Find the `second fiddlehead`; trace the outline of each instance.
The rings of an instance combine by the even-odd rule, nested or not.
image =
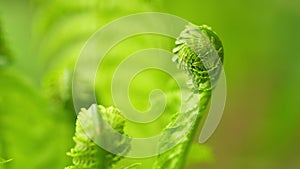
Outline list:
[[[118,109],[111,107],[106,108],[100,105],[99,106],[93,105],[87,110],[83,108],[78,116],[76,124],[76,130],[74,139],[75,143],[75,147],[71,149],[68,155],[73,158],[73,165],[65,168],[66,169],[104,169],[112,168],[114,164],[120,160],[122,156],[113,154],[104,150],[93,141],[96,139],[101,139],[101,141],[108,141],[113,142],[114,145],[117,145],[118,150],[122,155],[126,154],[129,149],[129,144],[130,140],[117,140],[119,139],[112,140],[107,136],[105,128],[101,128],[101,122],[105,121],[115,130],[120,133],[124,133],[125,120]]]

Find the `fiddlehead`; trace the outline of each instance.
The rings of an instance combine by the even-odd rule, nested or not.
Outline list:
[[[191,76],[190,88],[199,95],[200,100],[198,105],[192,105],[188,111],[184,112],[178,112],[173,118],[170,124],[165,128],[166,134],[162,138],[158,149],[164,149],[169,142],[164,140],[178,140],[178,136],[180,136],[182,131],[189,130],[189,131],[184,137],[180,138],[180,143],[172,149],[158,156],[157,160],[154,167],[156,169],[177,169],[182,167],[184,159],[188,151],[189,146],[191,142],[201,118],[209,102],[211,95],[211,91],[217,79],[218,79],[224,57],[222,44],[216,33],[206,26],[197,26],[190,24],[181,33],[176,42],[176,46],[173,51],[175,55],[173,59],[178,65],[179,68],[184,70]],[[217,51],[218,57],[212,57]],[[184,101],[187,103],[192,100],[188,99]],[[189,123],[195,119],[195,123],[191,124]],[[192,111],[198,107],[198,111]]]
[[[101,128],[101,124],[104,120],[106,122],[116,131],[123,134],[124,132],[125,119],[121,115],[119,110],[115,108],[111,107],[105,108],[101,105],[97,107],[93,105],[89,110],[82,109],[78,116],[76,124],[76,131],[74,139],[76,146],[70,150],[72,151],[66,154],[73,158],[73,165],[65,168],[68,169],[98,169],[111,168],[115,163],[121,159],[121,156],[113,154],[102,149],[92,140],[97,139],[101,139],[101,141],[109,141],[117,147],[120,154],[126,154],[129,149],[129,140],[117,140],[119,139],[111,140],[107,135],[105,129]]]
[[[180,69],[185,69],[192,78],[194,88],[196,92],[200,92],[205,90],[209,90],[213,87],[210,83],[217,80],[220,72],[221,65],[224,59],[224,54],[223,47],[221,41],[216,34],[211,28],[205,25],[197,26],[190,24],[183,30],[181,34],[176,41],[176,46],[173,50],[175,55],[173,60],[178,63]],[[219,57],[211,57],[214,51],[211,50],[216,50]],[[214,49],[210,47],[212,43]]]

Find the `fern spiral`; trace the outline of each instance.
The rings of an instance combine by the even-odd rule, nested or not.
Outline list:
[[[173,61],[177,63],[179,68],[187,72],[191,78],[190,87],[195,93],[199,94],[200,99],[197,105],[190,106],[190,111],[176,113],[171,122],[165,129],[165,131],[170,131],[160,140],[159,149],[164,147],[168,143],[170,139],[178,140],[178,136],[186,129],[190,129],[188,133],[184,137],[180,138],[180,143],[170,150],[158,156],[154,168],[157,169],[178,169],[182,168],[184,159],[187,154],[189,146],[195,134],[196,129],[200,122],[201,118],[209,103],[211,95],[211,91],[213,88],[217,79],[218,79],[224,57],[223,47],[221,41],[213,30],[206,25],[200,26],[189,24],[181,33],[175,42],[176,46],[173,50],[174,55]],[[196,119],[195,123],[191,124],[192,119]],[[186,103],[190,102],[189,98],[185,102]],[[217,53],[218,57],[213,57]],[[198,107],[198,111],[191,111],[197,109]]]
[[[176,46],[173,50],[175,55],[173,60],[178,63],[179,68],[180,68],[188,72],[188,73],[192,78],[194,88],[200,92],[204,90],[210,90],[213,86],[209,83],[217,80],[220,72],[221,65],[224,59],[224,52],[221,40],[218,37],[214,31],[209,27],[205,25],[197,26],[190,24],[183,30],[181,34],[175,42]],[[219,57],[212,57],[214,50],[216,50]]]

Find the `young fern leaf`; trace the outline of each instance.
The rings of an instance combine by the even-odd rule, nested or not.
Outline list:
[[[107,133],[105,128],[101,124],[105,122],[110,125],[113,129],[121,134],[125,134],[124,133],[125,120],[118,109],[111,107],[106,108],[100,105],[99,106],[93,105],[87,110],[83,108],[78,116],[76,124],[76,130],[74,138],[75,143],[75,147],[71,149],[72,150],[66,154],[73,158],[73,165],[65,168],[66,169],[107,169],[112,168],[115,163],[119,161],[122,157],[122,155],[126,154],[129,150],[129,144],[130,140],[113,139],[109,137],[109,133]],[[115,152],[119,152],[121,155],[116,155],[107,151],[103,149],[94,142],[94,140],[105,142],[110,142],[113,146],[118,148]]]
[[[190,111],[176,113],[171,121],[164,130],[166,131],[159,143],[159,149],[163,149],[169,145],[170,140],[175,140],[180,144],[178,144],[170,150],[158,156],[153,168],[158,169],[179,169],[183,167],[185,159],[187,155],[189,147],[194,136],[202,116],[208,105],[211,95],[211,91],[214,86],[212,85],[218,78],[223,60],[223,49],[222,44],[216,33],[206,26],[196,26],[189,23],[181,33],[176,42],[176,46],[173,51],[175,55],[173,59],[178,65],[179,68],[184,70],[191,76],[191,88],[194,92],[199,94],[200,99],[197,105],[192,105],[189,110]],[[179,138],[184,130],[190,131],[183,137]],[[192,102],[191,98],[184,101],[185,104],[190,105],[189,103]],[[211,57],[216,50],[218,55],[218,58]],[[193,110],[199,107],[198,112]],[[190,123],[195,119],[196,119],[194,123]]]

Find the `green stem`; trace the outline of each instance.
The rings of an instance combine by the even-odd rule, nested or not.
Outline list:
[[[178,168],[180,169],[184,167],[185,161],[189,152],[190,146],[191,148],[192,143],[197,131],[197,127],[198,127],[209,102],[211,95],[211,91],[205,91],[201,93],[200,94],[199,111],[199,113],[195,122],[190,132],[187,137],[189,138],[186,143],[182,143],[185,144],[183,150],[184,148],[184,152],[182,153],[182,157],[179,161],[179,163]]]
[[[177,113],[174,117],[172,121],[166,128],[163,135],[159,145],[159,150],[164,150],[167,146],[175,143],[178,139],[182,140],[177,145],[170,150],[159,155],[154,166],[154,169],[181,169],[184,165],[184,161],[188,153],[189,149],[197,130],[197,128],[206,109],[210,99],[211,91],[207,90],[199,93],[200,100],[198,104],[195,108],[199,109],[197,112],[193,111],[190,111],[182,113]],[[182,135],[182,131],[188,131],[187,135]],[[191,125],[188,124],[194,121],[195,122]],[[179,134],[182,138],[177,138]],[[174,119],[177,119],[176,122]]]

